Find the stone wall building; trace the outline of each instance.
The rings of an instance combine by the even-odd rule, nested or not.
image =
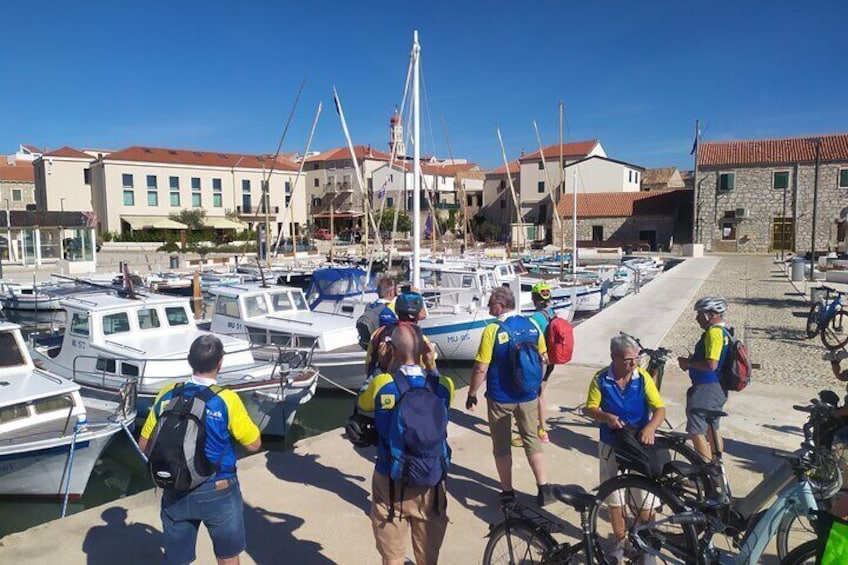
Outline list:
[[[848,133],[815,137],[702,143],[699,149],[696,177],[697,219],[695,227],[696,240],[712,251],[771,252],[783,249],[803,253],[809,252],[813,243],[813,216],[815,212],[815,252],[844,250],[845,234],[845,219],[848,213]]]

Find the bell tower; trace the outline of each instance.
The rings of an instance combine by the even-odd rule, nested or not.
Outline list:
[[[403,127],[400,121],[400,116],[396,107],[394,112],[390,119],[390,128],[389,151],[391,152],[393,147],[397,147],[397,157],[404,157],[406,154],[406,149],[403,136]]]

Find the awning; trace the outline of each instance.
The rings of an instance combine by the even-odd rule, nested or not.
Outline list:
[[[336,219],[344,219],[357,218],[365,215],[362,213],[337,213],[333,214],[327,213],[320,213],[313,216],[314,218],[325,219],[329,219],[332,217]]]
[[[121,216],[121,219],[129,224],[132,230],[136,230],[149,228],[156,229],[186,229],[189,227],[184,224],[163,216]]]
[[[241,222],[235,221],[225,217],[215,216],[208,216],[203,219],[203,226],[216,229],[231,229],[242,230],[247,228],[247,225]]]

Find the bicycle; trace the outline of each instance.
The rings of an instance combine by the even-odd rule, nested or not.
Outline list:
[[[644,347],[638,338],[621,331],[620,335],[627,337],[633,340],[639,348],[639,355],[648,355],[648,363],[644,368],[651,376],[655,383],[658,390],[661,390],[663,379],[665,366],[672,353],[669,349],[662,347],[656,349],[652,349]]]
[[[848,344],[848,320],[842,306],[842,299],[843,293],[829,287],[820,287],[825,291],[825,295],[813,303],[807,316],[806,335],[808,339],[812,339],[819,335],[824,346],[831,350],[839,349]],[[828,302],[831,294],[835,295],[832,301]]]
[[[483,565],[518,564],[562,565],[581,562],[591,565],[594,561],[595,546],[590,535],[588,516],[588,509],[594,502],[594,497],[578,485],[568,485],[552,489],[556,498],[580,513],[582,540],[575,544],[567,543],[559,543],[553,538],[553,534],[563,532],[566,524],[562,521],[547,517],[538,511],[517,501],[513,501],[503,504],[502,509],[504,518],[502,522],[491,525],[482,561]],[[585,561],[576,561],[582,555]]]
[[[799,453],[793,454],[774,453],[785,461],[767,475],[744,499],[737,501],[731,500],[730,489],[720,450],[715,451],[715,460],[689,472],[702,473],[718,470],[721,480],[721,490],[702,501],[685,500],[687,509],[664,518],[636,523],[629,530],[628,540],[636,550],[660,557],[666,564],[746,564],[758,562],[767,545],[795,515],[810,516],[818,507],[814,491],[826,498],[833,495],[841,485],[841,473],[833,455],[828,451],[813,444],[812,437],[817,420],[832,417],[834,408],[816,399],[811,407],[795,407],[810,413],[810,419],[804,427],[805,440]],[[737,550],[735,554],[715,548],[711,540],[715,534],[723,534],[729,537]],[[651,481],[651,486],[646,486],[643,479],[641,487],[651,493],[675,493],[675,484]],[[670,537],[664,530],[672,526],[684,531],[697,532],[697,541],[692,545],[690,537]],[[710,433],[715,434],[714,422],[725,413],[703,410],[703,414],[708,420]],[[776,500],[769,508],[761,512],[767,501],[776,496]],[[598,559],[602,563],[610,563],[609,560]]]

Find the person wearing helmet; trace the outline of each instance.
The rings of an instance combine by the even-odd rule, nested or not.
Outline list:
[[[706,461],[711,461],[715,448],[724,449],[716,420],[715,436],[718,446],[711,446],[712,438],[707,434],[708,428],[706,419],[698,410],[722,411],[727,398],[727,393],[720,384],[720,371],[729,350],[729,338],[724,318],[728,305],[723,297],[709,296],[697,300],[695,304],[696,320],[703,332],[695,347],[694,353],[687,357],[678,357],[678,364],[682,370],[688,371],[692,384],[688,390],[686,410],[687,418],[687,433],[692,440],[695,448]]]
[[[422,349],[421,364],[422,368],[430,370],[436,370],[436,352],[429,340],[421,331],[417,321],[426,318],[426,311],[423,296],[412,289],[407,289],[395,298],[394,313],[397,318],[395,322],[382,325],[372,335],[371,341],[367,349],[366,358],[366,378],[370,379],[378,368],[377,357],[374,353],[383,336],[388,336],[398,325],[412,325],[422,341]]]

